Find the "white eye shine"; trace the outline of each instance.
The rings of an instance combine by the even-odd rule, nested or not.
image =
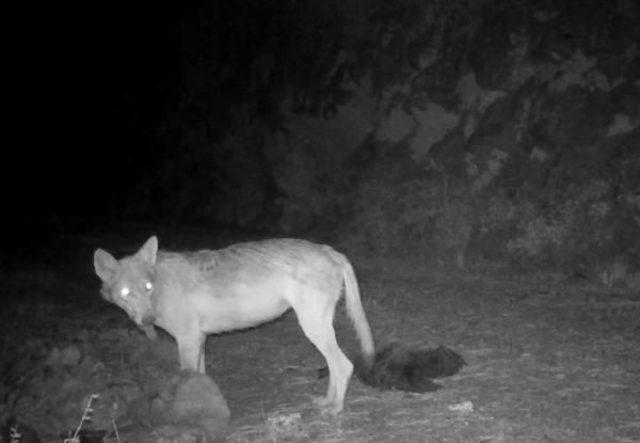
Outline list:
[[[127,297],[130,293],[130,289],[126,287],[123,287],[120,291],[120,295],[123,297]]]
[[[151,291],[153,288],[153,284],[150,282],[146,282],[145,287],[147,291]]]

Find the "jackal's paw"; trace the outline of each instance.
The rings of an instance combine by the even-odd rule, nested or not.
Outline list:
[[[342,405],[339,405],[333,400],[323,396],[324,397],[314,397],[313,402],[314,406],[319,409],[321,414],[325,414],[336,415],[342,411],[343,407]]]

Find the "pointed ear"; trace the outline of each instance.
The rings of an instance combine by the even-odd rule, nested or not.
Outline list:
[[[109,253],[101,249],[97,249],[94,254],[94,265],[95,271],[102,281],[109,281],[114,274],[117,270],[119,265],[118,261]]]
[[[141,248],[136,255],[148,264],[152,266],[155,265],[158,248],[158,240],[156,236],[151,236],[145,243]]]

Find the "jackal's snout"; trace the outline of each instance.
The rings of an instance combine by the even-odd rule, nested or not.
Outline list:
[[[153,325],[155,321],[155,317],[152,313],[147,313],[142,315],[137,323],[143,326],[148,326]]]

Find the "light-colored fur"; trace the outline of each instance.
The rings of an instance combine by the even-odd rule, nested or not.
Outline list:
[[[159,251],[157,237],[151,237],[137,253],[119,260],[100,248],[94,253],[94,268],[103,283],[102,293],[105,298],[124,309],[132,319],[152,337],[154,324],[176,338],[181,368],[205,372],[205,338],[209,334],[255,326],[280,316],[290,308],[294,310],[303,332],[326,359],[330,374],[327,395],[315,402],[324,409],[336,413],[342,410],[346,389],[353,370],[353,365],[338,346],[333,326],[335,309],[344,288],[347,310],[360,341],[365,362],[372,359],[374,351],[372,335],[362,306],[358,286],[352,266],[346,257],[330,247],[296,239],[277,239],[236,244],[224,249],[178,253]]]

